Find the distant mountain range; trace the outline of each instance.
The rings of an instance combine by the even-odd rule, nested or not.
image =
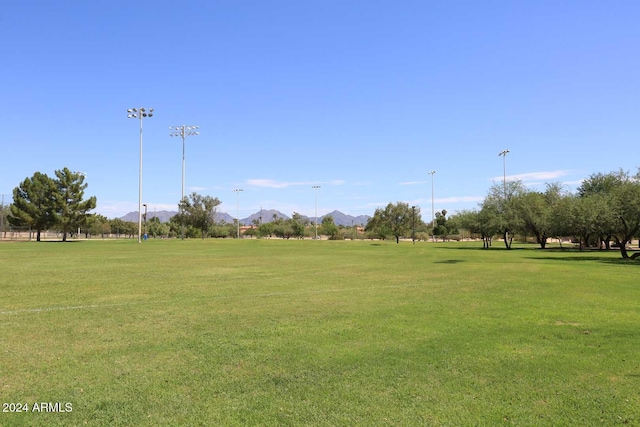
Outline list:
[[[348,215],[336,210],[317,219],[319,224],[325,216],[332,216],[336,225],[348,226],[357,225],[365,225],[371,216],[366,215],[354,216]],[[250,225],[255,220],[266,223],[273,221],[274,217],[285,219],[289,219],[290,217],[276,210],[261,210],[243,219],[240,219],[240,223],[244,225]],[[155,217],[159,218],[161,222],[165,222],[169,221],[171,217],[179,213],[175,211],[168,211],[164,210],[155,212],[147,212],[147,220]],[[233,223],[235,218],[227,213],[221,212],[217,212],[215,216],[216,222],[222,222]],[[138,211],[133,211],[119,218],[124,221],[138,222]],[[311,222],[315,222],[315,217],[309,217],[302,215]]]
[[[176,211],[170,211],[162,210],[164,211],[151,212],[147,212],[147,220],[155,217],[159,218],[161,222],[168,222],[170,218],[179,213]],[[220,222],[224,221],[233,223],[235,218],[226,213],[217,212],[215,216],[216,222]],[[128,212],[125,216],[119,218],[124,221],[135,222],[139,221],[138,220],[138,211]]]
[[[178,213],[178,212],[162,210],[164,211],[152,212],[147,212],[147,219],[150,219],[154,217],[158,217],[161,222],[168,222],[171,217]],[[137,211],[127,213],[124,217],[120,217],[121,220],[131,222],[138,222],[138,211]]]

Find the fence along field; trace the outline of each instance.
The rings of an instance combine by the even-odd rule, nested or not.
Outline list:
[[[36,232],[29,226],[16,226],[7,224],[0,233],[0,241],[6,240],[9,241],[36,241]],[[92,234],[80,228],[77,232],[71,233],[71,237],[76,240],[123,239],[133,239],[135,236],[131,234],[115,233]],[[41,240],[46,241],[60,241],[62,237],[62,233],[54,230],[45,230],[41,232]]]
[[[0,304],[2,394],[5,403],[49,404],[72,411],[0,413],[0,425],[394,425],[607,425],[640,423],[640,365],[637,358],[640,290],[636,283],[638,264],[620,259],[616,252],[537,250],[530,245],[516,245],[513,250],[482,250],[477,242],[400,244],[378,241],[189,240],[151,240],[139,245],[136,241],[115,239],[42,244],[22,242],[0,244],[3,298]]]

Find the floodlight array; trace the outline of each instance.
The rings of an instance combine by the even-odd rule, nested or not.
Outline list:
[[[134,108],[132,109],[127,109],[128,116],[126,117],[131,118],[140,118],[140,119],[148,117],[152,117],[154,109],[152,108],[147,111],[145,108]]]
[[[187,126],[184,125],[180,126],[169,127],[170,134],[168,134],[172,137],[176,137],[181,136],[179,137],[194,136],[199,135],[199,126]]]

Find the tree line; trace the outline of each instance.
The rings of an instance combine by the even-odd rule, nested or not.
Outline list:
[[[593,174],[583,181],[575,193],[568,192],[560,183],[547,183],[545,191],[528,190],[520,181],[511,181],[491,186],[486,197],[477,209],[458,212],[448,217],[446,209],[435,213],[433,223],[422,222],[420,208],[403,202],[389,203],[386,207],[377,209],[364,228],[336,226],[331,216],[325,216],[319,225],[295,212],[289,220],[275,217],[269,222],[254,221],[251,228],[243,230],[243,236],[291,238],[305,238],[323,235],[331,239],[360,238],[380,239],[395,238],[397,243],[402,238],[425,241],[431,236],[443,239],[458,238],[464,231],[481,240],[484,248],[488,249],[497,235],[503,240],[506,249],[511,249],[515,235],[524,238],[532,237],[544,250],[549,239],[556,238],[562,245],[562,239],[569,238],[581,247],[618,248],[623,258],[639,258],[640,252],[628,253],[629,242],[640,235],[640,171],[635,175],[621,171]],[[101,215],[88,213],[97,206],[95,196],[84,200],[84,191],[87,187],[84,174],[64,169],[55,171],[55,179],[37,171],[13,190],[13,203],[2,213],[13,226],[27,226],[36,231],[39,242],[42,230],[55,229],[61,232],[63,241],[78,228],[84,229],[86,235],[114,234],[132,237],[137,234],[137,224],[119,219],[108,219]],[[145,219],[144,232],[154,237],[238,237],[238,223],[218,223],[214,220],[217,208],[221,203],[218,198],[193,193],[180,201],[179,212],[166,223],[160,222],[158,218]]]
[[[575,193],[567,192],[560,183],[548,183],[544,192],[528,190],[520,181],[513,181],[491,187],[489,193],[478,209],[462,211],[450,219],[459,226],[479,235],[485,248],[490,247],[494,236],[501,236],[506,248],[510,250],[515,235],[534,237],[541,248],[545,248],[549,239],[556,238],[561,244],[563,238],[569,237],[582,248],[587,247],[595,247],[609,249],[613,246],[619,248],[622,257],[635,259],[640,256],[640,252],[630,254],[628,250],[631,240],[640,235],[640,172],[634,176],[627,172],[621,170],[616,172],[592,174],[582,182]]]
[[[640,236],[640,171],[635,176],[621,170],[614,172],[593,174],[583,181],[575,193],[568,192],[560,183],[549,183],[543,192],[528,189],[519,181],[511,181],[493,185],[478,209],[461,211],[447,218],[447,210],[436,212],[433,224],[427,224],[420,220],[419,209],[402,202],[390,203],[384,208],[378,208],[364,229],[381,239],[392,237],[398,242],[400,238],[425,239],[425,233],[444,239],[450,237],[456,238],[465,230],[473,237],[480,238],[485,249],[491,247],[494,237],[499,236],[510,250],[515,237],[527,238],[532,237],[544,250],[549,239],[556,238],[562,246],[562,239],[569,238],[581,248],[594,247],[609,249],[614,246],[620,250],[622,258],[640,258],[640,252],[628,253],[631,240]]]
[[[61,232],[63,241],[80,230],[86,238],[93,236],[109,236],[114,234],[118,237],[132,238],[138,234],[138,223],[123,220],[119,218],[109,219],[102,215],[88,213],[97,206],[95,196],[84,201],[84,191],[87,187],[84,175],[65,168],[55,172],[56,178],[51,178],[39,171],[25,180],[13,190],[13,203],[1,211],[0,215],[12,226],[27,227],[36,232],[36,240],[41,242],[41,233],[46,230],[53,230]],[[153,238],[170,237],[199,238],[237,238],[239,228],[236,220],[232,223],[214,221],[220,201],[217,197],[203,195],[193,192],[178,203],[179,212],[164,223],[155,217],[147,218],[147,214],[143,214],[143,233]],[[312,223],[306,217],[294,212],[293,217],[285,220],[275,215],[271,222],[262,223],[258,220],[254,220],[252,227],[241,231],[241,235],[252,237],[279,237],[284,239],[312,237],[315,231]],[[357,236],[345,227],[335,225],[332,216],[325,216],[318,228],[318,233],[333,239]]]

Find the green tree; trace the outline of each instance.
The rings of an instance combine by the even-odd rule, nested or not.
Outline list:
[[[93,196],[86,200],[83,200],[84,192],[88,185],[84,182],[85,176],[81,173],[71,171],[66,167],[61,170],[54,171],[57,178],[56,182],[57,190],[55,194],[58,223],[61,228],[63,234],[62,241],[66,241],[68,232],[82,226],[87,224],[88,211],[96,208],[96,197]]]
[[[329,215],[325,215],[322,220],[320,229],[320,233],[329,237],[329,239],[335,239],[338,233],[338,226],[335,224],[333,216]]]
[[[562,237],[574,236],[574,230],[572,227],[573,218],[572,213],[573,208],[576,197],[572,194],[566,193],[552,203],[550,214],[549,212],[551,227],[550,236],[558,239],[561,249],[562,247]]]
[[[272,220],[268,229],[270,229],[272,234],[279,238],[288,239],[293,235],[293,228],[290,222],[281,217],[278,217],[277,214],[274,214]]]
[[[56,182],[45,174],[37,172],[31,178],[27,178],[17,187],[13,191],[13,202],[10,206],[8,220],[10,224],[18,226],[29,226],[37,232],[36,240],[41,241],[41,232],[56,224],[58,220],[57,211],[56,190]]]
[[[161,222],[158,217],[152,217],[147,221],[146,230],[149,235],[155,238],[160,237],[168,236],[170,232],[170,228],[169,224]]]
[[[486,244],[485,249],[487,249],[492,246],[493,237],[501,232],[503,225],[500,213],[497,205],[484,205],[480,210],[478,214],[478,231]]]
[[[608,239],[613,239],[621,252],[622,258],[638,258],[638,254],[629,255],[627,247],[633,237],[637,236],[640,229],[640,183],[629,176],[626,181],[619,182],[605,192],[593,193],[575,197],[572,201],[571,206],[570,226],[579,240],[581,250],[584,245],[604,245],[608,248]]]
[[[611,235],[614,221],[613,213],[611,209],[611,195],[601,194],[593,194],[588,196],[582,197],[577,196],[572,198],[570,203],[571,215],[569,219],[569,227],[573,235],[578,238],[581,250],[583,247],[598,246],[604,241],[606,241],[605,246],[609,247],[608,237],[602,237],[604,234]]]
[[[484,203],[480,210],[463,210],[455,215],[455,221],[458,225],[458,227],[467,230],[471,233],[481,237],[483,244],[483,249],[489,249],[492,244],[493,237],[500,232],[499,226],[500,222],[498,209],[496,205]]]
[[[545,193],[525,190],[514,196],[511,202],[520,220],[518,223],[520,227],[519,232],[524,235],[533,235],[542,249],[545,249],[548,238],[552,236],[557,229],[553,219],[554,209],[564,195],[564,191],[559,183],[548,184]]]
[[[456,232],[455,225],[455,221],[452,222],[447,219],[447,211],[443,209],[443,210],[439,212],[435,212],[435,223],[436,225],[433,231],[433,234],[441,237],[444,242],[448,235]]]
[[[301,238],[305,237],[306,227],[308,224],[308,219],[296,212],[294,212],[291,219],[289,220],[292,230],[292,236],[297,238]]]
[[[477,221],[477,216],[478,212],[475,210],[463,210],[457,212],[449,217],[449,221],[455,222],[457,228],[462,231],[462,230],[466,231],[470,234],[479,234],[473,229],[478,228],[474,225]]]
[[[106,234],[110,234],[110,227],[109,220],[105,216],[98,214],[90,214],[87,218],[86,236],[93,235],[101,235],[102,238],[104,238]]]
[[[3,204],[1,205],[0,206],[0,239],[3,238],[5,233],[6,233],[8,221],[9,209],[10,209],[9,205],[5,205]]]
[[[371,239],[375,239],[386,240],[387,237],[391,235],[391,230],[384,218],[384,210],[377,208],[372,217],[370,217],[365,226],[365,237]]]
[[[475,210],[463,210],[451,216],[449,219],[450,222],[454,222],[459,230],[464,230],[468,231],[470,235],[477,235],[481,234],[480,229],[479,212]],[[490,241],[485,240],[484,236],[482,236],[483,248],[488,248],[490,245]]]
[[[170,231],[169,230],[169,235],[173,237],[174,236],[179,236],[183,235],[181,234],[183,227],[181,222],[182,220],[181,216],[178,214],[179,215],[174,215],[170,217],[168,223]]]
[[[612,198],[616,189],[631,180],[630,174],[621,170],[605,174],[601,173],[596,173],[591,175],[582,182],[581,186],[576,190],[579,197],[585,199],[592,198],[601,202],[604,205],[597,206],[599,223],[595,227],[592,234],[598,238],[597,245],[610,249],[610,243],[613,236],[617,220],[613,211],[609,209],[614,202]],[[589,245],[589,240],[584,244]]]
[[[189,196],[182,199],[179,205],[180,214],[176,215],[180,224],[190,226],[194,229],[199,231],[203,240],[209,229],[214,223],[214,217],[218,206],[221,202],[218,198],[214,198],[210,196],[203,196],[194,192]]]
[[[365,227],[365,231],[372,231],[377,234],[393,235],[396,239],[396,243],[399,243],[399,237],[408,236],[412,229],[412,225],[414,218],[414,212],[408,204],[403,202],[397,202],[396,204],[390,203],[384,209],[378,208],[374,213],[373,217],[370,218]],[[420,208],[415,208],[415,217],[420,219]]]
[[[216,238],[220,238],[235,237],[237,232],[237,228],[235,224],[235,218],[233,223],[228,223],[224,220],[218,223],[215,223],[209,228],[208,233],[210,237]]]
[[[248,236],[251,238],[252,238],[258,234],[258,231],[256,227],[252,226],[251,228],[246,229],[244,233],[243,232],[243,236]]]
[[[512,242],[516,231],[522,228],[521,219],[516,208],[515,198],[527,191],[520,181],[509,181],[504,184],[495,184],[490,187],[489,193],[483,202],[481,210],[485,210],[486,216],[486,220],[490,221],[487,225],[489,229],[497,228],[502,235],[505,245],[508,250],[512,248]]]
[[[584,197],[595,194],[605,195],[606,194],[610,194],[614,188],[629,180],[629,174],[620,169],[619,171],[611,172],[606,174],[602,173],[595,173],[586,178],[577,189],[577,193],[579,197]]]
[[[119,218],[114,218],[109,220],[109,224],[111,232],[115,234],[118,239],[121,235],[127,235],[127,232],[130,227],[131,222],[126,222]],[[137,230],[137,223],[136,228]]]
[[[635,259],[640,257],[640,251],[631,255],[628,253],[627,246],[631,241],[633,237],[638,236],[640,229],[640,176],[636,176],[636,179],[629,178],[613,189],[610,198],[614,221],[612,232],[615,241],[620,250],[622,258],[627,259]]]
[[[273,236],[273,224],[270,222],[265,222],[267,223],[262,223],[258,225],[257,232],[258,236],[262,238],[269,237]]]

